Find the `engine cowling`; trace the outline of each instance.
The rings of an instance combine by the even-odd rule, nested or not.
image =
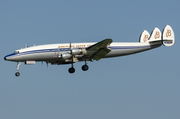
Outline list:
[[[75,48],[77,49],[72,49],[72,54],[75,55],[83,55],[87,53],[85,49],[81,48]]]
[[[65,54],[62,54],[62,58],[64,59],[68,59],[71,58],[72,55],[67,53],[63,53]]]
[[[87,54],[86,50],[82,48],[75,48],[71,50],[72,52],[69,51],[69,52],[61,54],[61,58],[65,59],[66,60],[71,58],[72,56],[77,57],[75,56],[80,57],[81,57],[86,54]]]

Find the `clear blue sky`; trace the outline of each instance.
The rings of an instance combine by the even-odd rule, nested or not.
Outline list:
[[[179,63],[180,55],[179,39],[180,35],[180,18],[179,14],[180,8],[180,4],[179,0],[94,0],[50,0],[32,0],[28,1],[18,0],[0,0],[0,44],[1,50],[0,54],[1,58],[0,92],[0,118],[4,119],[94,119],[179,119],[180,117],[180,75],[179,71],[180,67]],[[13,52],[14,50],[22,48],[26,42],[29,46],[53,43],[80,42],[97,42],[107,38],[111,38],[116,42],[139,42],[139,36],[143,30],[148,30],[150,33],[156,26],[162,30],[166,24],[171,25],[175,32],[176,42],[172,47],[162,47],[149,51],[133,55],[107,59],[103,59],[99,61],[89,62],[88,64],[90,68],[87,72],[82,72],[81,67],[85,62],[75,63],[76,70],[75,74],[69,74],[67,70],[71,65],[53,66],[49,65],[48,68],[40,63],[29,66],[23,64],[20,67],[21,76],[17,78],[14,74],[16,71],[16,63],[4,61],[4,56]]]

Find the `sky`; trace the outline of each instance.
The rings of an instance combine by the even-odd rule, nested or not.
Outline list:
[[[180,81],[179,66],[180,50],[179,43],[180,31],[179,0],[121,0],[50,0],[33,0],[29,1],[19,0],[0,0],[0,45],[1,49],[0,56],[1,73],[0,78],[0,119],[50,119],[48,118],[56,119],[62,118],[63,119],[121,119],[119,118],[128,119],[136,118],[139,119],[159,119],[180,119]],[[75,63],[76,72],[73,74],[68,74],[68,69],[72,65],[49,65],[47,68],[46,64],[38,63],[34,65],[28,65],[22,64],[20,67],[20,77],[15,77],[16,67],[16,62],[4,61],[4,56],[14,52],[14,50],[21,49],[28,43],[28,46],[59,43],[98,42],[107,38],[112,38],[114,42],[139,42],[139,36],[144,29],[151,32],[156,26],[162,31],[166,25],[170,25],[173,29],[175,34],[175,44],[171,47],[166,47],[162,46],[156,49],[132,55],[106,59],[101,59],[100,61],[88,62],[89,70],[85,72],[81,71],[81,67],[85,62]]]

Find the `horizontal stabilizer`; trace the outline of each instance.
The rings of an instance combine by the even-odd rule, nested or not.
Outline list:
[[[172,46],[173,45],[175,41],[175,37],[173,29],[172,30],[171,26],[167,25],[166,26],[163,31],[163,38],[162,36],[163,41],[163,45],[166,46]]]
[[[149,32],[145,30],[144,30],[141,35],[139,41],[139,42],[144,43],[142,42],[147,42],[150,36]]]

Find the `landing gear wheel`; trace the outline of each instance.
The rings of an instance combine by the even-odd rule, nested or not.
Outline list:
[[[87,71],[89,69],[88,65],[83,65],[82,68],[83,71]]]
[[[21,73],[17,72],[16,71],[15,76],[19,77],[17,76],[20,76],[20,74]]]
[[[74,73],[75,71],[76,70],[72,67],[71,68],[70,67],[68,71],[70,72],[68,73]]]

